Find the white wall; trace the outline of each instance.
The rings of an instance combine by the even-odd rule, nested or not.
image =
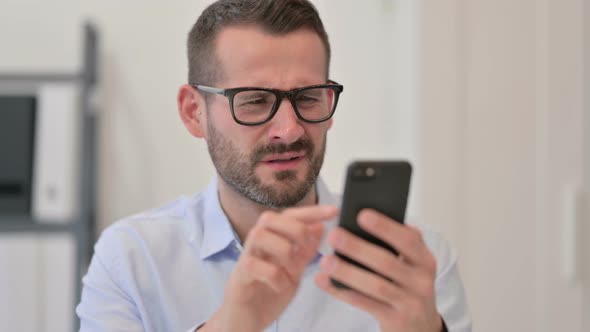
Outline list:
[[[562,236],[568,224],[566,197],[581,185],[584,172],[582,155],[583,86],[583,2],[579,0],[552,1],[548,0],[480,0],[474,1],[444,0],[440,1],[421,1],[420,19],[419,134],[419,157],[422,162],[421,211],[426,222],[440,224],[459,250],[460,264],[477,331],[585,331],[581,320],[590,313],[582,304],[583,289],[588,287],[588,275],[577,274],[573,279],[565,274],[566,249],[575,244],[575,236],[568,238]],[[577,250],[579,268],[588,263],[588,251]],[[588,238],[578,232],[579,241],[586,242]],[[580,226],[588,218],[576,220]]]
[[[0,331],[71,331],[73,326],[75,289],[74,285],[80,280],[74,280],[74,267],[72,263],[75,258],[75,239],[69,235],[57,234],[47,234],[41,235],[8,233],[0,235]]]
[[[340,192],[343,188],[344,173],[347,163],[356,158],[404,158],[415,161],[415,140],[416,132],[415,113],[416,63],[415,34],[416,26],[415,3],[411,1],[375,1],[371,7],[365,2],[350,0],[317,0],[317,4],[330,38],[333,54],[331,72],[331,77],[345,86],[335,117],[334,126],[329,134],[326,160],[322,175],[334,191]],[[414,216],[417,214],[417,195],[413,191],[409,213]]]

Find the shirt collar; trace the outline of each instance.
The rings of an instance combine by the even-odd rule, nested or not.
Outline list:
[[[334,194],[330,192],[328,188],[322,179],[318,178],[316,185],[318,196],[318,201],[320,205],[327,205],[338,206],[340,209],[340,200],[339,196]],[[333,251],[327,242],[327,235],[333,228],[337,226],[338,217],[336,217],[326,222],[325,232],[320,244],[318,251],[320,255],[324,255],[331,254]]]
[[[215,176],[209,184],[205,192],[204,203],[203,237],[201,242],[200,251],[200,259],[206,259],[224,250],[232,244],[240,247],[234,231],[226,215],[221,207],[219,199],[217,177]],[[317,178],[316,187],[318,198],[319,205],[330,205],[339,206],[339,198],[331,193],[321,178]],[[326,236],[332,228],[336,226],[336,218],[327,222],[325,232],[318,251],[320,255],[325,255],[333,252],[326,240]]]
[[[213,177],[205,193],[204,205],[203,236],[201,244],[200,253],[201,259],[205,259],[225,249],[234,241],[236,241],[232,227],[226,215],[222,209],[219,199],[217,177]]]

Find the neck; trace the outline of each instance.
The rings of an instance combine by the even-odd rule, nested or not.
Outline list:
[[[272,209],[255,202],[232,189],[222,178],[218,176],[218,189],[219,199],[221,207],[239,238],[240,242],[244,243],[248,233],[255,225],[261,214],[268,210],[279,211],[282,209]],[[317,200],[316,186],[315,184],[305,197],[295,206],[303,206],[316,204]]]

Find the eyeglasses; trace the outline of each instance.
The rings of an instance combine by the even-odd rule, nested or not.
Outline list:
[[[305,122],[312,123],[319,123],[327,120],[331,118],[336,108],[340,94],[343,90],[343,86],[333,81],[328,81],[329,84],[324,84],[308,86],[286,91],[273,89],[254,87],[241,87],[225,89],[221,89],[197,84],[190,84],[192,87],[201,91],[222,95],[228,98],[233,119],[238,123],[242,125],[252,126],[262,124],[272,119],[277,112],[283,99],[288,98],[298,118]]]

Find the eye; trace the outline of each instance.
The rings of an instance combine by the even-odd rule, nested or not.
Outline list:
[[[313,102],[318,101],[317,95],[302,93],[297,96],[297,101],[300,102]]]
[[[254,105],[267,103],[267,102],[266,98],[257,98],[259,99],[250,100],[245,102],[245,104],[247,104]]]
[[[267,105],[274,101],[273,95],[265,91],[245,91],[237,94],[234,99],[234,103],[239,107],[257,106],[262,105]]]

